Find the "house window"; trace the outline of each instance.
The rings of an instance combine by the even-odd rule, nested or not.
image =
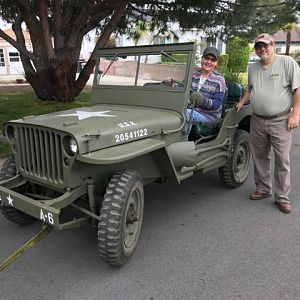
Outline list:
[[[276,53],[282,53],[282,47],[276,47]]]
[[[155,37],[153,41],[153,44],[166,44],[177,43],[179,42],[179,38],[174,33],[170,32],[169,34],[165,35],[160,35]]]
[[[157,36],[156,38],[155,36],[154,43],[155,44],[166,44],[167,42],[166,41],[166,37],[162,36]]]
[[[4,54],[3,49],[0,49],[0,67],[5,67],[5,65]]]
[[[10,62],[19,62],[20,60],[19,53],[17,52],[9,52],[9,58]]]

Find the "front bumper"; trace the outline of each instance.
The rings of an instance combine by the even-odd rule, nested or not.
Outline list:
[[[4,205],[10,207],[12,207],[33,217],[43,222],[51,225],[57,229],[63,229],[67,228],[78,227],[78,225],[74,220],[71,227],[71,224],[61,223],[60,219],[61,211],[64,208],[70,205],[80,197],[87,193],[87,188],[85,184],[81,186],[71,190],[68,189],[65,193],[58,197],[48,200],[37,200],[29,197],[25,195],[19,193],[8,187],[19,185],[21,179],[17,176],[9,180],[0,182],[0,205]],[[13,185],[15,181],[16,185]],[[86,219],[91,217],[85,217]],[[82,218],[80,222],[83,222]]]

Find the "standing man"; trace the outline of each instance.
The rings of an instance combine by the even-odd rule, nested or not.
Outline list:
[[[254,64],[250,67],[248,74],[248,88],[238,104],[236,106],[238,112],[245,103],[250,99],[253,111],[250,127],[250,141],[254,166],[254,178],[256,186],[256,190],[250,195],[250,199],[255,200],[271,197],[272,193],[272,184],[270,160],[270,151],[272,146],[275,156],[274,179],[274,191],[275,203],[282,212],[287,213],[291,213],[291,206],[289,198],[290,189],[291,185],[290,180],[290,150],[292,142],[293,129],[297,128],[299,124],[300,102],[300,69],[297,63],[289,56],[281,56],[275,54],[275,44],[273,39],[268,33],[262,33],[256,37],[254,46],[256,54],[262,59]]]

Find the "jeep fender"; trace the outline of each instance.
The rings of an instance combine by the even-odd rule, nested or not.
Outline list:
[[[171,159],[166,149],[166,145],[164,141],[152,139],[144,139],[128,143],[127,143],[108,148],[77,156],[77,160],[88,164],[97,165],[121,165],[127,161],[131,161],[134,166],[136,160],[140,166],[141,171],[137,170],[143,175],[144,172],[142,171],[143,167],[140,163],[144,155],[146,160],[149,164],[149,155],[151,156],[151,160],[156,166],[160,173],[158,177],[173,180],[179,181],[177,177],[176,171]]]

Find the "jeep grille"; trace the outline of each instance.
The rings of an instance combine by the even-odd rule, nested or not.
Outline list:
[[[61,183],[63,180],[63,170],[62,147],[62,138],[60,133],[49,130],[50,129],[22,126],[17,127],[18,146],[20,161],[20,168],[27,174],[35,177],[39,177],[44,180],[47,180],[53,183]]]

